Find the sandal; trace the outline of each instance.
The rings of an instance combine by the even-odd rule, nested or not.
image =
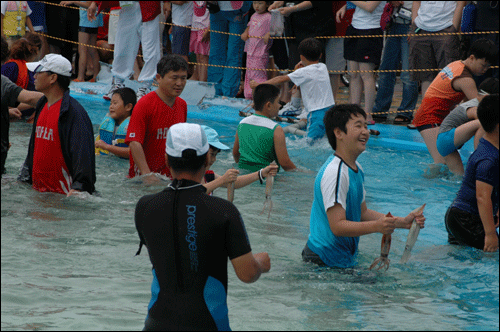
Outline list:
[[[397,115],[394,120],[394,124],[410,124],[412,120],[412,119],[406,116],[402,115]]]
[[[372,113],[372,119],[373,117],[374,121],[379,122],[385,122],[387,119],[387,115],[382,115],[374,113]]]

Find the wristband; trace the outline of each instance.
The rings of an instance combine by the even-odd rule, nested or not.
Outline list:
[[[258,173],[260,183],[263,184],[262,169],[260,169]]]

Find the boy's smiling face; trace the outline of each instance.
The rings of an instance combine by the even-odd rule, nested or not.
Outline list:
[[[112,95],[112,96],[109,108],[109,113],[111,118],[112,118],[118,123],[120,123],[130,115],[131,108],[132,104],[124,105],[123,101],[120,95],[121,94],[116,93]]]
[[[366,145],[370,136],[366,121],[366,118],[359,114],[360,115],[353,115],[346,124],[346,133],[342,132],[339,128],[336,128],[337,144],[341,143],[344,147],[346,151],[349,151],[358,155],[362,153],[366,149]]]

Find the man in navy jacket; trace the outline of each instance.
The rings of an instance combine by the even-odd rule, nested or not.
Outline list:
[[[44,59],[33,65],[35,74],[35,88],[44,94],[36,106],[35,117],[27,157],[19,175],[19,180],[32,184],[34,189],[43,192],[47,191],[70,195],[76,192],[85,191],[91,193],[95,191],[94,185],[96,180],[95,167],[94,138],[92,124],[85,109],[80,105],[78,101],[69,95],[69,78],[71,74],[71,65],[68,60],[57,54],[48,54]]]

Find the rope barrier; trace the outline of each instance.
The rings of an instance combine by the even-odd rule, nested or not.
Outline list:
[[[440,71],[442,68],[436,69],[407,69],[385,70],[343,70],[339,71],[329,70],[329,73],[335,74],[354,73],[372,73],[409,72]],[[451,35],[462,35],[485,34],[498,34],[499,31],[480,31],[476,32],[461,32],[439,33],[408,34],[388,35],[384,36],[386,37],[401,37]],[[269,69],[240,67],[219,65],[191,62],[187,63],[191,65],[196,65],[243,70],[253,70],[277,72],[287,71],[291,72],[294,70]],[[33,32],[36,34],[49,38],[84,46],[90,47],[101,50],[114,52],[114,50],[64,39],[62,38],[56,37],[40,32]],[[343,38],[365,38],[384,37],[383,35],[369,35],[365,36],[319,36],[314,38],[322,39]],[[398,113],[412,113],[418,110],[401,110],[369,113],[373,115],[386,115]],[[71,9],[86,10],[85,8],[80,7],[68,6],[42,1],[36,1],[49,5],[53,5]],[[194,30],[207,30],[202,28],[193,28],[190,26],[182,26],[171,23],[161,22],[162,24],[187,28]],[[237,36],[241,36],[238,34],[207,29],[211,32]],[[293,39],[296,37],[271,37],[271,39]],[[120,15],[105,12],[103,14],[116,16]],[[258,38],[263,39],[263,37],[255,36],[249,36],[249,38]],[[491,68],[499,68],[499,66],[491,66]],[[153,84],[153,86],[158,86],[157,84]],[[143,55],[137,55],[141,57]]]
[[[114,51],[108,49],[95,46],[81,43],[73,41],[67,40],[49,35],[44,33],[38,32],[34,32],[37,34],[50,38],[63,41],[68,42],[79,45],[83,45],[100,49],[108,51]],[[236,67],[217,65],[213,65],[201,63],[192,62],[188,62],[188,64],[220,67],[224,68],[243,69],[253,70],[251,69],[253,68]],[[383,115],[395,113],[407,113],[417,111],[415,110],[407,110],[403,111],[394,111],[382,112],[370,113],[373,115]],[[336,72],[340,73],[351,72],[377,72],[375,71],[328,71],[331,72]],[[254,70],[263,70],[265,69],[252,69]],[[495,66],[491,68],[498,68],[498,66]],[[385,72],[394,72],[392,71],[382,71]],[[159,86],[153,83],[153,86]],[[272,71],[277,71],[276,69]]]
[[[439,71],[443,68],[438,68],[436,69],[406,69],[384,70],[329,70],[328,72],[332,74],[357,73],[389,73],[393,72],[395,73],[408,72],[412,72]],[[282,72],[284,71],[293,72],[293,70],[285,69],[284,70],[278,69],[271,69],[253,68],[219,65],[202,63],[192,62],[188,62],[188,64],[193,65],[207,66],[210,67],[225,68],[243,70],[270,71],[268,72]],[[35,31],[34,33],[45,37],[54,39],[78,45],[83,45],[90,48],[100,49],[101,50],[115,52],[113,50],[92,45],[64,39],[57,37],[51,36],[47,34],[40,32]],[[499,68],[499,66],[492,66],[489,68]],[[139,57],[143,57],[142,55],[138,55]]]

